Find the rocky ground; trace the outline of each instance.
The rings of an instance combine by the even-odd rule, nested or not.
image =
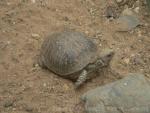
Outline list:
[[[130,3],[127,2],[124,4],[115,5],[111,0],[106,1],[104,0],[12,0],[1,0],[0,3],[0,113],[74,113],[83,113],[83,109],[79,105],[79,97],[88,90],[104,84],[109,83],[123,77],[130,72],[134,72],[143,73],[148,79],[150,75],[150,17],[147,11],[146,5],[143,1]],[[74,90],[74,86],[72,82],[62,78],[46,70],[44,70],[34,65],[41,45],[45,37],[49,34],[58,31],[64,30],[65,29],[73,29],[77,31],[84,32],[96,42],[100,49],[106,48],[106,47],[114,49],[116,53],[110,65],[112,69],[120,74],[115,76],[110,73],[109,69],[96,78],[88,82],[79,90]],[[116,19],[125,8],[126,3],[130,7],[134,6],[133,8],[141,22],[140,26],[138,26],[131,31],[125,32],[115,32],[115,25],[113,21],[105,17],[107,7],[112,5],[116,11]]]

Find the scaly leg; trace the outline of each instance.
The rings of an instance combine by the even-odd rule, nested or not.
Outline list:
[[[77,88],[86,81],[87,77],[87,71],[85,70],[83,70],[75,83],[75,88]]]

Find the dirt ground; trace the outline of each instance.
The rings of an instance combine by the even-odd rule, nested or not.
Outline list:
[[[95,87],[109,83],[118,79],[118,77],[113,75],[108,71],[103,72],[101,75],[89,81],[79,90],[75,90],[72,82],[56,75],[49,71],[34,66],[41,45],[46,35],[66,29],[73,29],[85,33],[97,43],[100,49],[106,48],[111,48],[115,50],[115,55],[110,65],[112,69],[121,74],[120,79],[130,72],[139,72],[144,74],[148,79],[150,76],[150,17],[146,15],[146,7],[141,4],[140,7],[140,11],[138,14],[140,19],[143,24],[135,28],[133,32],[115,32],[114,29],[113,23],[103,16],[107,5],[109,1],[101,0],[34,0],[23,0],[1,0],[0,3],[0,113],[83,113],[83,109],[79,105],[81,95],[88,90],[95,88]]]

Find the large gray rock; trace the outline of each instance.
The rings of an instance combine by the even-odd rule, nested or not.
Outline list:
[[[150,113],[150,82],[141,74],[137,74],[133,73],[135,74],[130,74],[126,77],[125,78],[115,82],[89,91],[82,95],[81,99],[85,102],[85,107],[86,113]]]

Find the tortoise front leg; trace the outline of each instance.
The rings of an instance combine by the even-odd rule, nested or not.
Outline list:
[[[88,79],[91,78],[89,73],[96,71],[100,68],[103,67],[103,62],[100,60],[95,63],[97,64],[90,64],[82,71],[77,80],[75,83],[75,87],[77,88],[82,84]]]
[[[87,71],[85,70],[83,70],[79,76],[76,82],[75,83],[75,88],[77,88],[86,81],[87,77]]]
[[[46,69],[47,69],[47,68],[44,63],[44,58],[41,56],[39,56],[37,60],[37,63],[41,68]]]

